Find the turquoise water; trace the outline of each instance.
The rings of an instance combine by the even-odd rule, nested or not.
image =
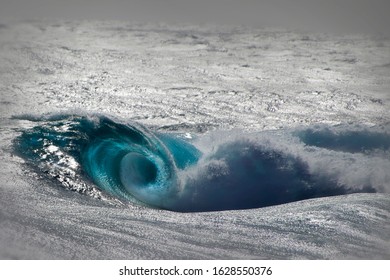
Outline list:
[[[64,115],[57,115],[36,120],[37,126],[22,132],[15,142],[16,151],[37,171],[58,180],[62,184],[67,181],[65,177],[77,173],[84,182],[92,184],[101,191],[124,202],[137,203],[152,207],[185,212],[256,208],[318,197],[340,195],[358,192],[378,192],[386,190],[388,179],[384,174],[383,180],[371,180],[374,171],[367,171],[356,174],[355,170],[365,166],[358,161],[380,162],[375,159],[381,154],[379,158],[387,164],[386,157],[389,147],[389,135],[383,132],[362,131],[336,131],[329,128],[311,128],[277,133],[237,134],[233,137],[214,137],[214,140],[202,141],[202,137],[187,139],[179,134],[157,132],[135,123],[130,123],[98,115],[86,116]],[[337,168],[328,164],[320,165],[324,161],[333,162]],[[378,166],[380,171],[386,172],[386,166]]]

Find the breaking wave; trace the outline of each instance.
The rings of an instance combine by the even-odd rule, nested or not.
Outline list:
[[[251,133],[239,131],[214,132],[196,137],[185,134],[162,133],[150,130],[136,123],[130,123],[102,116],[53,115],[55,116],[27,119],[38,123],[35,127],[23,131],[15,141],[15,151],[31,166],[48,177],[57,180],[64,187],[88,194],[102,193],[125,202],[129,201],[158,208],[185,212],[256,208],[313,198],[361,192],[388,192],[390,188],[390,136],[386,131],[344,127],[325,127],[321,126],[291,130],[285,130]]]

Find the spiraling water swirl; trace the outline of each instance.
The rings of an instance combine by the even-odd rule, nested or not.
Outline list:
[[[32,128],[24,130],[15,141],[15,151],[34,169],[52,179],[57,179],[65,188],[99,197],[99,191],[123,201],[177,211],[209,211],[254,208],[325,196],[339,195],[357,192],[390,192],[390,162],[389,158],[390,140],[389,134],[384,131],[373,131],[366,129],[320,127],[280,131],[251,133],[217,132],[208,136],[200,136],[196,142],[186,140],[178,134],[161,133],[150,130],[141,125],[99,115],[55,115],[48,117],[28,119],[38,123]]]

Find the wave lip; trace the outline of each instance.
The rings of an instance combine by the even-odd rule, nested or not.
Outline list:
[[[55,178],[63,185],[70,182],[63,177],[75,177],[84,182],[84,187],[89,186],[88,182],[92,182],[99,190],[123,201],[138,203],[152,207],[186,212],[199,211],[211,211],[254,208],[262,207],[318,197],[338,195],[359,192],[389,192],[390,178],[387,174],[390,167],[388,134],[369,130],[337,130],[331,127],[313,128],[248,134],[231,132],[219,135],[215,133],[215,139],[204,137],[189,141],[182,138],[179,134],[157,133],[135,123],[128,123],[103,116],[89,116],[57,115],[37,120],[38,125],[31,129],[24,131],[15,141],[15,148],[22,157],[39,172],[44,171],[50,177]]]
[[[179,186],[177,178],[176,165],[174,159],[163,143],[154,135],[141,126],[120,123],[101,116],[98,122],[88,136],[90,140],[80,151],[81,162],[84,169],[91,179],[102,189],[120,198],[135,201],[140,201],[153,207],[168,208],[173,195]]]

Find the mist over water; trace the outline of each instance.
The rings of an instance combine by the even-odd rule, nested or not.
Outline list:
[[[16,152],[40,173],[50,169],[48,176],[57,179],[64,187],[79,190],[80,185],[91,180],[98,190],[124,201],[128,201],[165,209],[185,212],[256,208],[313,198],[361,192],[388,192],[390,179],[388,173],[390,169],[389,150],[389,133],[346,127],[339,128],[323,127],[250,133],[239,131],[215,132],[189,140],[179,134],[157,133],[135,123],[129,123],[96,115],[86,116],[64,115],[55,115],[48,118],[36,119],[43,123],[25,131],[15,142]],[[72,174],[79,182],[76,187],[69,184],[65,174]]]
[[[135,0],[127,1],[113,0],[109,1],[101,0],[72,0],[66,1],[54,0],[4,0],[0,12],[0,16],[21,19],[34,19],[45,18],[49,19],[88,20],[123,20],[127,21],[183,23],[202,24],[206,23],[217,24],[260,26],[264,27],[268,26],[317,31],[348,32],[368,32],[372,33],[383,32],[388,34],[389,19],[386,13],[390,7],[387,0],[374,0],[370,1],[358,0],[344,0],[340,1],[332,0],[325,1],[295,0],[262,0],[258,1],[248,0],[237,1],[229,0],[202,0],[198,1],[184,0]]]
[[[389,132],[389,41],[387,36],[369,36],[349,32],[381,32],[374,23],[389,19],[382,16],[388,9],[376,5],[381,1],[303,1],[223,1],[153,1],[92,1],[4,0],[0,9],[0,258],[15,259],[191,259],[388,259],[390,255]],[[339,34],[306,33],[310,31],[334,31]]]

